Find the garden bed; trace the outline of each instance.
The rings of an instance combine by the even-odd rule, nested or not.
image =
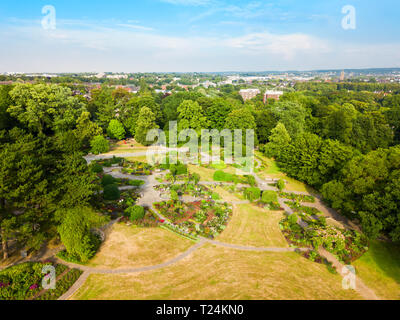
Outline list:
[[[299,225],[297,223],[297,217],[295,214],[280,222],[280,227],[288,243],[299,247],[312,248],[316,250],[321,246],[338,258],[338,260],[346,264],[350,264],[362,256],[368,249],[368,241],[366,237],[354,230],[346,230],[327,225],[324,220],[317,220],[307,221],[309,226],[304,229]]]
[[[139,220],[131,221],[129,217],[128,216],[124,216],[120,221],[120,223],[124,223],[128,225],[133,225],[138,227],[147,228],[154,228],[160,226],[163,222],[152,210],[148,209],[146,209],[144,218]]]
[[[202,236],[210,238],[214,238],[224,230],[232,214],[232,208],[227,203],[219,204],[210,200],[205,200],[188,203],[170,200],[165,202],[156,203],[155,208],[159,211],[161,215],[168,219],[172,224],[188,234],[194,236]]]
[[[300,202],[301,203],[315,203],[315,197],[308,195],[301,195],[293,193],[291,193],[279,192],[279,197],[282,198]]]
[[[76,269],[70,269],[66,266],[61,264],[57,264],[50,262],[29,262],[7,268],[7,269],[0,271],[0,300],[56,300],[70,288],[80,276],[82,272]],[[56,284],[56,289],[44,290],[42,287],[42,281],[45,276],[42,272],[43,267],[50,266],[55,267],[56,275],[57,279]]]
[[[110,215],[114,218],[120,217],[126,209],[130,206],[134,205],[141,196],[137,189],[132,189],[130,190],[122,191],[119,200],[105,200],[102,195],[103,194],[98,194],[95,198],[92,204],[93,204],[94,208],[101,212],[105,214]]]

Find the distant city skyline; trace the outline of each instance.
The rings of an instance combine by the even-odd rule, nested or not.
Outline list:
[[[292,0],[251,1],[193,0],[159,0],[129,1],[117,0],[79,1],[75,0],[31,1],[22,0],[17,2],[3,1],[0,5],[0,42],[2,49],[0,53],[0,72],[60,73],[65,72],[208,72],[309,71],[333,69],[395,68],[400,66],[400,23],[398,19],[400,11],[400,3],[394,0],[370,1],[355,0],[351,2],[310,0],[305,4]],[[350,4],[356,9],[356,29],[345,30],[342,26],[342,19],[347,15],[342,12],[343,7]],[[44,29],[42,25],[42,8],[48,4],[56,9],[55,29]]]

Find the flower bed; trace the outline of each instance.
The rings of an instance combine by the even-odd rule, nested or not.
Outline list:
[[[221,204],[215,202],[211,200],[205,201],[205,200],[188,203],[183,203],[179,201],[170,200],[170,201],[154,204],[156,209],[173,224],[185,233],[194,236],[202,236],[210,238],[214,238],[225,229],[226,226],[232,213],[232,209],[227,203]]]
[[[120,216],[124,211],[126,209],[130,206],[134,205],[140,197],[140,195],[136,189],[131,189],[133,190],[128,190],[121,192],[120,199],[115,201],[109,200],[105,200],[101,194],[100,194],[94,199],[92,203],[95,208],[100,211],[106,214]]]
[[[327,225],[324,219],[307,221],[309,226],[305,229],[304,229],[297,224],[297,217],[295,214],[280,222],[281,229],[285,237],[290,244],[302,247],[314,248],[316,251],[321,246],[334,255],[343,263],[348,264],[356,260],[364,254],[368,249],[368,241],[365,236],[353,230],[346,230]]]
[[[156,214],[152,211],[148,209],[146,209],[144,218],[139,220],[131,221],[129,217],[128,216],[124,216],[120,221],[120,223],[132,224],[139,227],[146,228],[154,228],[159,226],[162,222]]]
[[[315,197],[308,195],[301,195],[293,193],[291,193],[279,192],[279,197],[282,198],[296,201],[300,202],[309,203],[315,203]]]
[[[56,300],[66,292],[67,292],[72,285],[77,281],[83,272],[83,271],[76,269],[72,269],[60,279],[57,281],[56,285],[56,289],[52,290],[48,290],[43,294],[36,298],[35,300]]]
[[[154,187],[154,189],[162,193],[174,191],[179,195],[177,196],[190,196],[198,198],[207,199],[211,199],[213,195],[213,191],[212,191],[207,187],[203,185],[197,185],[189,183],[185,183],[181,184],[174,184],[176,185],[168,184],[162,184]]]
[[[285,201],[286,204],[302,217],[302,219],[308,222],[313,219],[323,219],[325,218],[321,216],[322,214],[318,209],[313,207],[303,206],[295,202],[289,201]]]
[[[42,285],[42,281],[45,275],[42,272],[44,266],[55,266],[56,276],[60,276],[64,271],[69,270],[67,266],[60,264],[54,264],[50,262],[43,263],[41,262],[28,262],[8,268],[7,269],[0,271],[0,300],[28,300],[33,298],[39,294],[43,290]],[[69,289],[69,288],[75,281],[68,286],[60,286],[60,281],[57,281],[56,286],[61,295]]]
[[[154,170],[156,169],[155,167],[150,165],[146,163],[135,161],[133,162],[125,160],[124,161],[122,165],[123,167],[121,171],[121,172],[125,174],[140,176],[145,176],[152,175]]]

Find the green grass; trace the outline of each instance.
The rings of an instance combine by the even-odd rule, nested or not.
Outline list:
[[[393,244],[380,241],[372,241],[368,252],[353,264],[355,266],[358,276],[364,281],[366,285],[373,289],[380,299],[391,299],[400,300],[400,247]]]

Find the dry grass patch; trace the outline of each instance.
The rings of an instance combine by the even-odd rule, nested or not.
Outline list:
[[[226,229],[220,235],[217,240],[223,242],[245,246],[262,247],[289,247],[279,227],[279,223],[283,218],[283,213],[279,211],[268,211],[250,204],[234,206],[233,215]]]
[[[123,268],[149,266],[159,264],[171,259],[190,248],[194,244],[192,242],[161,228],[137,228],[123,224],[115,224],[107,239],[93,259],[89,262],[89,266],[105,269],[110,268],[114,269]]]
[[[75,294],[72,298],[84,300],[105,300],[109,299],[126,300],[130,299],[137,300],[197,300],[201,299],[214,300],[221,300],[258,299],[262,300],[273,299],[362,299],[356,292],[342,289],[342,276],[330,274],[324,265],[311,262],[294,253],[260,253],[240,251],[217,247],[208,244],[185,259],[173,265],[163,269],[136,274],[116,275],[91,275],[86,282]]]
[[[213,190],[220,195],[220,196],[224,201],[229,202],[240,201],[243,200],[237,197],[233,194],[229,192],[223,188],[219,186],[214,189]]]
[[[200,175],[201,181],[214,181],[213,178],[214,174],[216,170],[210,169],[195,165],[190,165],[189,163],[188,168],[189,172],[192,173],[196,173]]]

